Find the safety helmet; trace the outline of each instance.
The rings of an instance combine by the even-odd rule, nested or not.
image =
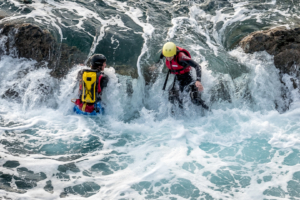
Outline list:
[[[177,51],[176,45],[172,42],[168,42],[164,44],[162,52],[165,57],[171,57],[176,55]]]
[[[96,54],[92,56],[90,60],[90,62],[92,66],[92,68],[99,67],[99,66],[103,66],[103,63],[106,62],[107,59],[106,58],[103,54]]]

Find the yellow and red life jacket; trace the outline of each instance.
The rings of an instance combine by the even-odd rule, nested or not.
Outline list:
[[[100,98],[101,99],[100,95],[102,91],[101,86],[101,80],[104,74],[96,70],[88,69],[86,69],[82,71],[82,78],[79,84],[80,95],[79,96],[80,99],[76,99],[75,103],[80,109],[81,110],[85,112],[92,112],[94,109],[94,103],[96,103],[99,99]]]

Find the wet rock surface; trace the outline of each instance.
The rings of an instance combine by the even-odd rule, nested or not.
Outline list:
[[[47,66],[48,68],[52,69],[51,75],[56,78],[60,78],[64,77],[73,66],[79,64],[83,64],[87,59],[88,55],[82,52],[75,46],[69,46],[64,43],[58,43],[51,33],[47,30],[42,30],[39,26],[28,23],[20,24],[6,23],[8,24],[0,24],[0,29],[2,29],[0,34],[0,38],[6,37],[5,49],[0,49],[0,55],[13,55],[19,58],[25,58],[32,59],[37,61],[36,68],[43,67]],[[127,65],[121,65],[117,64],[113,66],[118,74],[129,76],[136,78],[138,77],[137,69]],[[11,92],[12,91],[7,91],[7,96],[14,96],[17,95]],[[86,66],[90,66],[89,60]],[[0,16],[0,19],[4,18],[4,16]]]
[[[113,67],[115,68],[115,69],[118,74],[127,76],[131,76],[133,78],[138,78],[138,73],[136,68],[133,68],[129,66],[123,65],[117,65]]]
[[[286,73],[291,75],[295,74],[299,77],[299,72],[298,67],[296,67],[300,65],[300,28],[287,29],[286,27],[279,27],[268,30],[254,32],[249,35],[240,41],[240,45],[246,53],[253,53],[259,51],[267,51],[270,55],[274,55],[274,61],[275,67],[279,69],[281,73]]]
[[[58,43],[52,35],[48,30],[43,30],[38,26],[27,23],[22,24],[0,24],[0,30],[2,28],[1,37],[6,37],[5,49],[0,50],[0,55],[13,55],[20,58],[22,57],[35,60],[38,62],[35,67],[39,68],[40,67],[45,66],[45,63],[48,63],[48,68],[52,69],[51,74],[53,77],[60,78],[65,76],[68,72],[75,64],[84,63],[87,57],[87,55],[78,50],[75,46],[71,47],[66,44],[62,43]]]

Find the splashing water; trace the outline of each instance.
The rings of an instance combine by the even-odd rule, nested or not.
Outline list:
[[[0,11],[10,15],[0,21],[4,23],[14,20],[37,23],[50,29],[60,41],[76,46],[89,55],[106,52],[110,66],[104,70],[110,79],[108,86],[104,91],[103,101],[106,105],[106,115],[94,117],[79,116],[73,113],[71,99],[77,96],[76,74],[84,66],[75,66],[64,79],[60,80],[51,77],[47,68],[34,69],[35,61],[9,55],[1,57],[0,64],[0,169],[0,196],[9,199],[56,199],[62,198],[73,199],[250,199],[300,199],[300,146],[299,123],[300,109],[298,89],[294,89],[291,76],[283,75],[281,83],[278,69],[273,65],[273,57],[264,52],[245,54],[235,44],[248,33],[265,28],[282,25],[289,27],[296,26],[299,20],[299,2],[291,1],[171,1],[119,1],[115,0],[101,1],[68,1],[36,0],[31,5],[12,0],[4,0],[0,5]],[[207,112],[188,101],[177,115],[171,116],[167,93],[161,90],[165,76],[163,65],[159,63],[150,82],[144,78],[149,66],[158,59],[157,51],[169,40],[189,50],[193,58],[202,65],[203,100],[211,106],[211,112]],[[138,70],[138,79],[116,74],[113,66],[121,62]],[[0,44],[2,50],[7,38],[1,37]],[[167,84],[172,83],[172,75]],[[283,98],[283,92],[289,97]]]

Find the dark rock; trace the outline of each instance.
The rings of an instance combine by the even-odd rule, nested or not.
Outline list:
[[[3,166],[3,167],[10,168],[14,168],[19,166],[20,165],[18,161],[7,161]]]
[[[21,97],[20,97],[19,93],[12,88],[8,88],[10,89],[7,89],[3,95],[1,95],[1,98],[5,98],[14,99],[17,101],[21,101]]]
[[[0,183],[10,186],[10,184],[6,184],[12,181],[12,178],[13,176],[9,174],[1,174],[0,177]]]
[[[70,68],[77,64],[84,63],[87,57],[87,55],[78,50],[76,47],[71,47],[63,43],[59,44],[48,30],[43,30],[38,26],[27,23],[23,24],[0,24],[0,29],[2,29],[1,35],[8,37],[7,41],[5,45],[6,49],[2,50],[0,54],[12,54],[12,49],[15,48],[18,50],[11,56],[22,57],[35,60],[37,61],[36,68],[45,66],[45,63],[48,63],[48,68],[52,69],[51,74],[53,77],[60,78],[64,77],[68,72]]]
[[[20,24],[6,23],[8,24],[0,24],[0,31],[2,28],[2,32],[0,33],[0,37],[3,36],[7,37],[7,40],[4,46],[6,49],[0,49],[0,55],[9,55],[14,56],[19,58],[23,58],[32,59],[37,61],[36,68],[44,67],[46,66],[53,71],[50,72],[50,75],[56,78],[61,78],[65,76],[68,72],[74,65],[81,64],[85,62],[87,58],[87,54],[80,51],[77,47],[73,46],[69,46],[64,43],[58,43],[51,33],[47,30],[42,30],[39,26],[28,23]],[[127,65],[120,65],[118,64],[113,66],[116,70],[116,73],[123,75],[130,76],[137,79],[138,75],[137,69]],[[2,97],[13,97],[18,99],[18,93],[12,89],[8,89]],[[23,0],[24,2],[29,3],[32,1],[30,0]],[[17,51],[13,51],[14,48]],[[89,62],[87,64],[89,67]]]
[[[114,67],[116,71],[116,73],[117,73],[121,75],[130,76],[133,78],[138,78],[138,74],[137,69],[135,69],[129,66],[123,65],[118,65],[114,66]]]
[[[138,78],[138,72],[136,68],[132,68],[131,66],[125,65],[114,65],[113,68],[115,69],[116,73],[121,74],[119,75],[131,76],[133,78]],[[91,66],[90,59],[87,62],[87,66]]]
[[[279,53],[274,56],[274,63],[277,68],[279,68],[282,73],[293,74],[299,75],[299,71],[297,66],[299,66],[300,62],[300,48],[299,46],[299,50],[295,49],[286,49]]]
[[[262,31],[253,32],[242,40],[240,41],[240,45],[246,53],[253,53],[259,51],[267,51],[270,55],[274,55],[274,61],[275,67],[279,69],[281,73],[286,73],[291,75],[296,73],[296,76],[299,76],[299,71],[297,67],[294,66],[300,66],[300,28],[288,29],[285,27],[278,27],[273,29]]]
[[[293,88],[296,89],[298,84],[297,82],[298,81],[292,78],[289,80],[291,80],[293,84]]]

